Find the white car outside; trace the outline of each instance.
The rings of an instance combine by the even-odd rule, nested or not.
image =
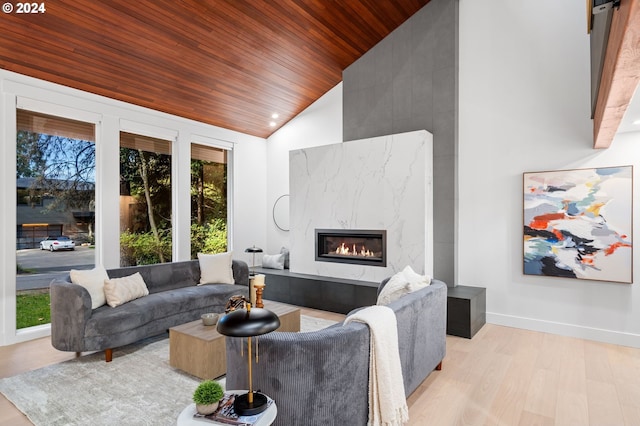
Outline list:
[[[40,242],[40,249],[43,250],[57,251],[58,250],[75,250],[75,244],[73,240],[66,236],[51,236],[46,239]]]

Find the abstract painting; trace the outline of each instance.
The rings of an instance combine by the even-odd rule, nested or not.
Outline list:
[[[632,166],[611,167],[523,173],[524,198],[524,274],[628,283],[632,283]]]

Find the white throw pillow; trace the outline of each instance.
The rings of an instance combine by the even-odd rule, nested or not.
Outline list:
[[[409,283],[405,278],[403,272],[398,272],[391,277],[387,283],[378,296],[377,305],[387,305],[393,301],[398,299],[404,295],[409,293]]]
[[[431,279],[428,275],[423,276],[416,273],[410,266],[406,266],[402,271],[395,274],[391,277],[380,293],[377,300],[377,305],[387,305],[405,295],[430,285]]]
[[[412,288],[411,291],[415,291],[421,288],[428,286],[431,282],[431,277],[427,275],[421,275],[417,273],[408,265],[401,271],[408,282],[409,282]]]
[[[211,254],[198,253],[201,277],[200,280],[199,285],[220,283],[229,284],[235,284],[232,267],[232,252],[225,252],[227,253]]]
[[[285,265],[285,253],[273,255],[266,255],[268,254],[263,255],[262,264],[263,268],[283,270]]]
[[[104,292],[104,281],[109,278],[104,267],[100,266],[96,266],[93,270],[71,270],[70,273],[71,282],[86,288],[91,297],[92,305],[92,309],[95,309],[106,304],[106,298]]]
[[[132,300],[148,295],[149,291],[143,278],[139,272],[132,275],[120,278],[108,279],[104,281],[104,291],[108,306],[116,307]]]

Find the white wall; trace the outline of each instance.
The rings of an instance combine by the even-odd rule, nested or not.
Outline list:
[[[253,246],[262,247],[266,245],[266,233],[268,214],[266,202],[267,186],[266,173],[267,169],[266,156],[266,142],[263,138],[249,143],[236,144],[234,148],[233,193],[233,221],[231,225],[233,230],[233,258],[244,260],[248,265],[252,264],[252,255],[243,251],[247,248]]]
[[[250,262],[251,256],[243,252],[246,247],[266,244],[266,140],[117,101],[0,69],[0,126],[3,142],[0,147],[0,155],[4,162],[0,175],[0,196],[8,207],[0,212],[0,264],[2,268],[0,283],[0,346],[48,334],[48,326],[15,333],[15,238],[16,214],[15,173],[16,103],[29,108],[43,108],[50,114],[68,116],[96,123],[97,222],[96,227],[97,236],[96,262],[108,268],[119,266],[118,236],[119,232],[118,213],[119,181],[119,130],[150,132],[150,136],[165,137],[175,140],[172,159],[177,164],[172,177],[174,185],[173,203],[176,207],[174,221],[174,260],[190,259],[189,232],[190,143],[195,141],[234,148],[230,167],[233,175],[231,197],[233,212],[231,219],[231,247],[235,252],[234,257]]]
[[[282,231],[276,227],[272,219],[272,210],[275,202],[282,194],[289,194],[289,151],[293,150],[342,142],[343,137],[342,116],[342,83],[339,83],[311,105],[267,139],[267,214],[266,223],[267,241],[266,246],[262,246],[265,253],[273,254],[279,253],[282,246],[290,247],[289,232]]]
[[[488,322],[640,347],[640,290],[637,283],[632,285],[559,278],[524,276],[522,263],[523,247],[522,172],[634,164],[635,180],[640,170],[640,133],[619,135],[608,150],[592,150],[592,122],[590,115],[589,37],[586,32],[585,4],[582,0],[526,2],[507,0],[460,0],[459,78],[459,222],[457,244],[457,284],[487,287],[487,318]],[[640,195],[636,189],[634,210],[638,211]],[[635,250],[634,265],[640,252]],[[634,281],[639,280],[636,267]]]

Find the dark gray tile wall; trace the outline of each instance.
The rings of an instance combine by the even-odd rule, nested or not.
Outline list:
[[[457,148],[458,0],[431,0],[427,5],[343,72],[343,140],[347,141],[424,129],[432,133],[434,137],[434,276],[454,286]]]

